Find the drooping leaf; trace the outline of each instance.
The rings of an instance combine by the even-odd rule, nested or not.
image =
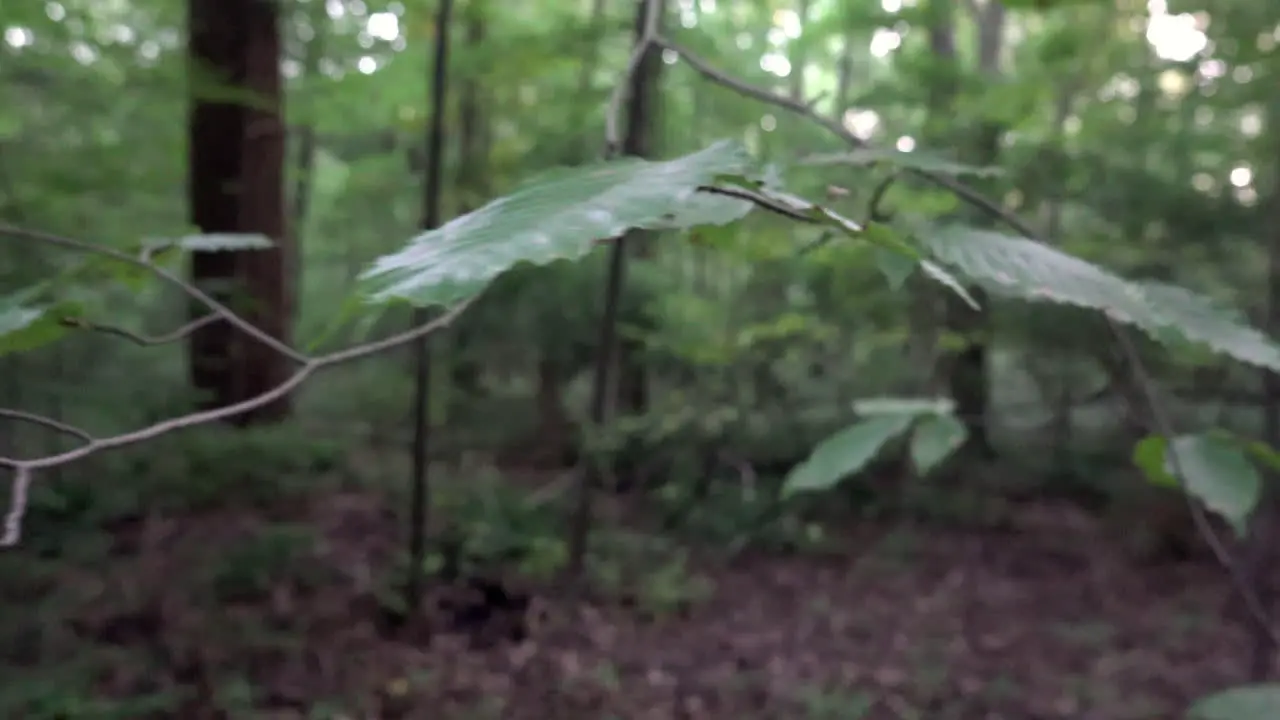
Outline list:
[[[1196,701],[1187,711],[1186,720],[1270,720],[1280,714],[1280,684],[1273,683],[1240,686],[1206,696]]]
[[[1172,330],[1191,342],[1203,344],[1221,354],[1258,367],[1280,370],[1280,348],[1263,334],[1241,322],[1203,298],[1181,288],[1131,282],[1090,263],[1032,240],[959,226],[946,226],[922,233],[918,239],[930,255],[991,292],[1028,300],[1066,304],[1104,312],[1115,320],[1139,328],[1158,341],[1167,339]]]
[[[1244,535],[1249,518],[1260,498],[1261,482],[1259,474],[1240,446],[1213,434],[1180,435],[1167,442],[1160,436],[1148,436],[1137,445],[1134,452],[1134,462],[1152,483],[1184,490],[1228,522],[1237,534]],[[1175,470],[1181,470],[1181,477],[1175,476]]]
[[[914,467],[920,475],[926,474],[959,448],[967,437],[967,428],[952,414],[939,414],[922,419],[914,428],[910,443],[910,451]]]
[[[980,305],[968,290],[951,274],[930,260],[922,260],[920,266],[926,275],[951,290],[975,310],[980,309]]]
[[[917,262],[926,276],[952,291],[974,310],[980,309],[979,304],[962,282],[950,272],[932,260],[925,257],[914,244],[901,240],[910,250],[911,257]],[[932,225],[921,218],[909,215],[905,215],[896,219],[892,226],[898,233],[916,240],[931,233]],[[878,223],[873,223],[871,227],[886,227]]]
[[[892,290],[900,290],[914,271],[918,263],[905,255],[878,246],[875,250],[875,257],[878,268]]]
[[[377,259],[358,279],[358,291],[367,302],[380,303],[401,299],[418,306],[450,305],[479,293],[492,279],[516,264],[525,262],[542,265],[563,259],[577,259],[586,255],[598,241],[619,235],[631,228],[687,227],[707,220],[728,207],[692,203],[698,189],[720,176],[745,173],[751,161],[740,144],[722,141],[698,152],[674,160],[653,162],[633,158],[547,172],[510,194],[412,239],[404,249]]]
[[[902,434],[912,423],[916,416],[908,414],[890,414],[868,418],[838,432],[821,442],[804,462],[795,467],[788,475],[784,482],[782,492],[787,496],[802,492],[823,491],[833,487],[846,477],[864,468],[888,442]]]

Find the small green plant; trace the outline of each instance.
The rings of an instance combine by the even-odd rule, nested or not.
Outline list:
[[[877,702],[875,696],[866,692],[832,690],[816,687],[802,687],[796,695],[802,707],[804,720],[861,720],[869,717]]]
[[[314,552],[317,540],[314,530],[306,525],[267,525],[259,531],[237,541],[221,553],[209,570],[209,585],[212,595],[220,602],[249,602],[266,598],[273,588],[284,581],[304,589],[313,589],[322,585],[328,578],[323,565],[315,559]]]

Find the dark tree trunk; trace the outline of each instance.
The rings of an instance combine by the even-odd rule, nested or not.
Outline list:
[[[655,154],[656,137],[659,130],[659,84],[662,65],[661,48],[651,46],[632,77],[627,117],[627,131],[622,150],[625,155],[650,158]],[[639,330],[639,333],[628,333],[619,344],[617,357],[618,367],[618,409],[622,415],[639,415],[647,412],[649,405],[648,375],[645,368],[643,335],[653,324],[642,305],[627,303],[628,307],[637,308],[637,312],[621,319],[621,324]],[[642,260],[652,254],[652,231],[634,230],[626,234],[626,242],[629,252]],[[636,37],[642,35],[645,18],[645,2],[639,2],[636,20]],[[660,18],[665,11],[665,2],[659,1],[655,9]]]
[[[458,215],[469,213],[489,200],[487,118],[484,112],[484,89],[476,72],[464,80],[460,91],[457,135],[460,154],[456,179],[459,198]],[[451,396],[460,404],[469,402],[482,394],[483,363],[479,353],[479,339],[473,326],[465,316],[451,328]],[[479,51],[485,43],[487,7],[483,0],[470,0],[464,14],[465,44],[470,51]]]
[[[951,356],[949,382],[952,396],[956,404],[956,414],[965,424],[968,434],[964,450],[984,459],[993,459],[996,453],[990,438],[989,405],[990,392],[989,355],[992,327],[986,294],[979,288],[974,287],[969,289],[980,307],[977,311],[949,292],[946,297],[946,324],[949,331],[965,339],[965,347]],[[1004,46],[1005,11],[1001,3],[996,0],[980,7],[972,7],[978,35],[979,72],[992,82],[997,82],[1001,73],[1000,61]],[[1004,128],[999,123],[983,122],[971,133],[966,154],[971,162],[981,166],[993,164],[997,160]],[[974,217],[976,222],[989,224],[989,219]]]
[[[286,230],[283,184],[285,144],[281,110],[280,48],[277,4],[260,0],[189,0],[189,57],[195,78],[189,120],[189,198],[192,223],[205,233],[261,233],[275,240],[276,248],[263,251],[192,254],[191,281],[221,299],[264,332],[288,343],[293,309],[286,259],[292,250]],[[283,382],[291,370],[289,360],[224,323],[213,323],[192,334],[190,349],[191,384],[204,394],[201,403],[205,408],[222,407],[260,395]],[[286,396],[232,420],[237,426],[275,422],[288,416],[292,404]],[[202,89],[213,79],[253,96],[254,105],[202,98]]]

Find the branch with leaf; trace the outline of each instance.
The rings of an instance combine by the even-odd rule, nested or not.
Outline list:
[[[24,292],[0,305],[0,353],[9,348],[57,340],[57,328],[98,331],[123,337],[145,346],[179,341],[200,327],[216,322],[225,322],[293,360],[297,366],[293,374],[277,386],[245,401],[216,409],[190,413],[118,435],[96,437],[82,429],[38,415],[0,408],[0,420],[37,424],[76,438],[78,446],[60,453],[25,459],[0,457],[0,465],[14,473],[10,507],[4,518],[0,546],[13,546],[19,542],[31,483],[36,472],[82,459],[97,452],[137,444],[182,429],[222,421],[256,409],[292,392],[317,371],[370,356],[410,342],[449,325],[465,308],[469,302],[457,302],[451,311],[432,321],[393,336],[314,357],[288,347],[157,262],[157,258],[177,252],[205,251],[250,251],[268,248],[271,242],[257,235],[200,235],[165,244],[144,243],[135,255],[74,239],[0,224],[0,237],[50,245],[87,254],[92,260],[75,267],[59,280],[73,281],[86,274],[109,278],[112,267],[146,271],[210,309],[209,314],[161,337],[146,337],[127,329],[92,322],[72,313],[77,309],[47,291],[59,282],[41,284],[41,292]]]
[[[1175,338],[1203,344],[1222,354],[1270,371],[1280,371],[1280,345],[1209,301],[1177,287],[1131,282],[1051,247],[1032,226],[955,177],[966,169],[919,167],[907,153],[881,153],[899,163],[899,172],[944,189],[1017,232],[1017,237],[958,226],[937,226],[917,218],[902,219],[895,232],[886,232],[879,206],[890,181],[878,187],[865,228],[831,211],[755,184],[760,198],[787,208],[787,216],[831,225],[836,232],[823,238],[843,235],[870,242],[910,258],[926,274],[974,304],[964,284],[982,284],[994,295],[1040,302],[1062,303],[1100,311],[1114,340],[1127,361],[1157,431],[1135,450],[1135,461],[1153,482],[1170,483],[1183,490],[1193,521],[1255,621],[1280,645],[1280,632],[1271,625],[1270,615],[1241,565],[1217,535],[1201,502],[1225,517],[1241,537],[1261,494],[1261,480],[1250,460],[1280,469],[1280,456],[1273,449],[1216,433],[1208,436],[1176,436],[1171,419],[1125,325],[1137,327],[1162,342]],[[909,419],[923,414],[895,409],[886,416],[872,416],[866,433],[857,435],[869,445],[841,453],[837,447],[851,440],[838,434],[825,442],[788,478],[786,487],[793,490],[829,488],[867,463],[882,445],[914,425],[958,445],[937,422],[912,423]],[[857,153],[877,152],[840,122],[817,113],[815,106],[737,80],[659,32],[657,0],[647,0],[648,23],[628,66],[628,77],[652,45],[673,53],[709,81],[753,99],[804,117],[829,131]],[[614,147],[627,78],[622,79],[611,102],[607,130],[609,146]],[[943,414],[932,407],[922,417],[935,419]],[[850,163],[866,159],[850,156]]]

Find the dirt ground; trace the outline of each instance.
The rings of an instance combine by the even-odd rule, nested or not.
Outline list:
[[[308,561],[288,560],[288,578],[216,578],[200,585],[201,569],[233,545],[232,538],[260,531],[266,522],[230,515],[176,521],[150,517],[117,529],[113,558],[40,590],[44,629],[29,666],[57,661],[83,666],[98,697],[186,697],[167,709],[51,714],[46,717],[316,718],[593,720],[659,718],[997,719],[1154,720],[1179,717],[1189,699],[1242,680],[1248,639],[1222,616],[1228,591],[1219,569],[1201,564],[1138,567],[1119,559],[1085,522],[997,533],[908,530],[881,537],[842,557],[809,554],[742,556],[730,561],[698,561],[694,571],[706,595],[683,610],[647,613],[620,601],[566,602],[554,588],[543,588],[537,601],[539,621],[526,643],[475,650],[460,638],[437,637],[430,644],[410,631],[390,640],[379,633],[368,599],[378,583],[375,571],[394,545],[388,511],[366,497],[348,495],[324,499],[304,520],[315,550]],[[198,587],[245,585],[243,600],[224,587],[216,601]],[[26,682],[30,676],[4,671],[0,686]],[[10,668],[23,659],[10,647]]]

